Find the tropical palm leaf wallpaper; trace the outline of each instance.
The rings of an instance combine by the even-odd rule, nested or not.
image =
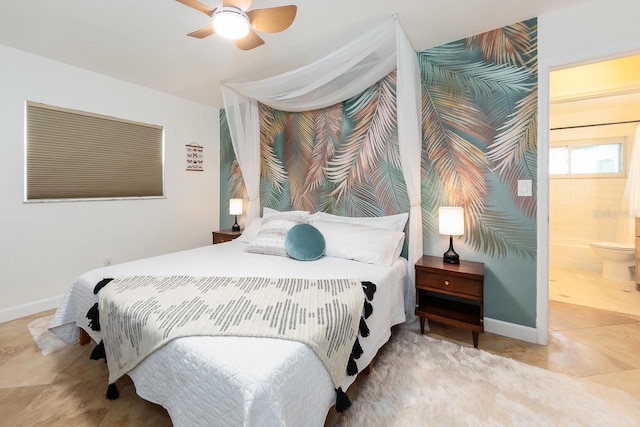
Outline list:
[[[535,326],[536,197],[522,197],[517,196],[518,180],[532,180],[535,187],[537,162],[537,20],[533,19],[417,53],[421,71],[423,148],[422,159],[422,200],[425,253],[438,255],[446,250],[437,229],[437,211],[439,206],[462,206],[465,210],[465,234],[455,245],[462,258],[482,261],[486,263],[485,294],[494,292],[502,297],[487,300],[485,308],[487,316],[530,326]],[[326,109],[299,113],[285,113],[261,105],[261,199],[263,206],[279,209],[319,210],[347,216],[377,216],[409,211],[409,203],[401,170],[397,134],[395,76],[394,72],[355,98]],[[233,153],[224,115],[221,111],[221,182],[229,184],[221,192],[221,208],[233,197],[243,197],[243,182]]]
[[[377,216],[408,212],[409,202],[401,169],[397,133],[395,95],[396,73],[392,73],[359,96],[340,104],[320,110],[297,113],[286,113],[260,105],[261,149],[261,199],[263,206],[279,209],[319,210],[340,215],[359,216]],[[225,178],[229,183],[231,197],[241,197],[243,193],[242,178],[234,156],[226,127],[221,134],[221,166],[231,164],[231,174]]]

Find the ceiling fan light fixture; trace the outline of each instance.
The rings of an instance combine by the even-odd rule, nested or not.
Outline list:
[[[234,7],[218,7],[213,15],[213,27],[216,33],[225,38],[233,40],[241,39],[249,33],[250,27],[250,23],[249,18],[246,13],[239,9]]]

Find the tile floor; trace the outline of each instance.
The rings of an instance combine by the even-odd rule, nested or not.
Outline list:
[[[564,367],[569,374],[621,389],[640,398],[640,294],[635,283],[603,280],[598,273],[554,268],[550,270],[550,327],[549,360]]]
[[[127,378],[119,381],[120,399],[113,401],[104,400],[104,382],[107,375],[105,362],[88,359],[94,345],[74,346],[52,356],[41,356],[27,329],[28,322],[54,312],[50,311],[0,324],[0,426],[170,426],[171,422],[165,410],[138,397],[131,381]],[[570,272],[552,272],[550,311],[550,337],[548,346],[541,346],[489,333],[480,335],[480,348],[507,357],[554,371],[594,381],[624,390],[640,398],[640,336],[640,313],[630,314],[573,304],[573,289],[585,290],[587,281],[581,276],[572,276]],[[429,335],[471,346],[471,333],[432,322]],[[563,282],[577,279],[582,285],[574,288]],[[336,415],[330,412],[326,425],[332,425]],[[580,292],[576,298],[583,302],[585,292]],[[609,296],[600,299],[609,303]],[[357,390],[350,390],[350,394],[357,394]]]
[[[640,293],[633,282],[621,282],[602,279],[599,273],[553,268],[550,271],[550,279],[549,296],[551,300],[581,305],[629,314],[640,315]]]

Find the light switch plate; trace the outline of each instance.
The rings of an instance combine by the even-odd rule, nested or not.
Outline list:
[[[530,180],[518,180],[518,196],[529,197],[533,196],[532,195],[532,181]]]

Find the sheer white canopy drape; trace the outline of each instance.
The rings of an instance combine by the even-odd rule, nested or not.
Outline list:
[[[420,163],[421,159],[421,134],[420,73],[416,54],[400,25],[394,17],[353,40],[342,48],[313,63],[292,71],[259,81],[239,83],[226,82],[222,84],[222,93],[233,146],[243,177],[249,199],[247,214],[247,223],[259,216],[260,208],[259,194],[260,176],[260,136],[258,110],[258,102],[282,111],[297,112],[319,109],[337,104],[361,93],[397,68],[397,107],[398,135],[402,168],[411,207],[409,219],[408,244],[408,285],[405,291],[405,311],[409,322],[415,318],[414,264],[423,253],[422,232]]]

